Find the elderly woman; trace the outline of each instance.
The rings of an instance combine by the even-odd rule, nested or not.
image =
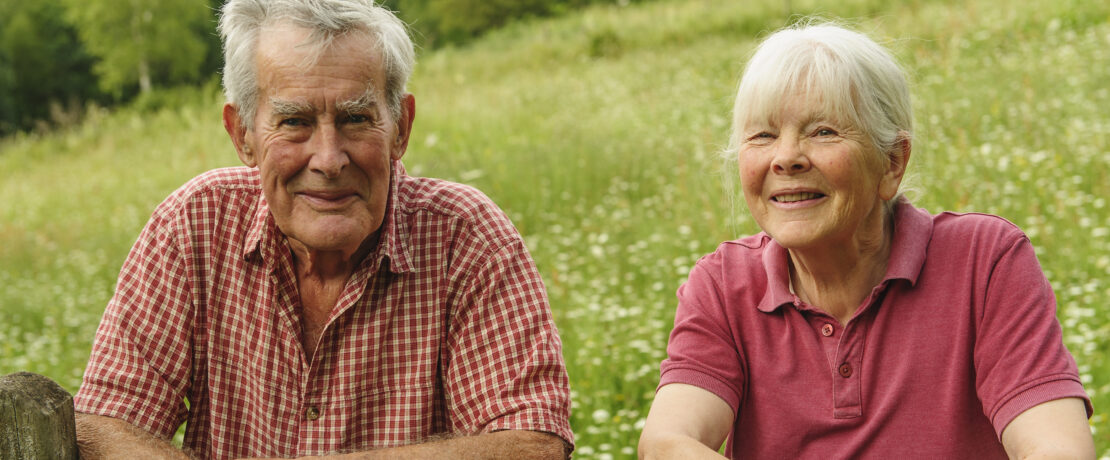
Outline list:
[[[716,452],[727,436],[726,455],[736,458],[1022,458],[1029,456],[1094,458],[1094,448],[1087,420],[1092,410],[1073,359],[1063,345],[1052,292],[1026,235],[1002,218],[982,214],[930,213],[912,206],[898,191],[911,156],[912,110],[905,76],[889,52],[864,35],[831,24],[803,24],[774,33],[759,46],[742,77],[735,102],[732,144],[747,206],[763,233],[725,243],[698,262],[678,292],[679,304],[657,395],[650,410],[639,446],[641,458],[721,458]]]

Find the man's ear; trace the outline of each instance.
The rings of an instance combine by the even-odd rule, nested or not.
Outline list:
[[[257,160],[249,144],[246,139],[248,131],[244,127],[238,111],[238,108],[228,102],[223,108],[223,124],[235,147],[240,160],[246,165],[250,167],[257,167]]]
[[[882,176],[879,187],[879,196],[884,200],[890,200],[897,194],[900,184],[904,178],[911,155],[912,145],[910,134],[903,131],[898,134],[897,138],[891,149],[887,154],[889,159],[887,167]]]
[[[393,147],[391,151],[391,160],[398,160],[402,157],[407,149],[415,116],[415,97],[411,94],[405,94],[401,101],[401,115],[397,122],[397,136],[393,143]]]

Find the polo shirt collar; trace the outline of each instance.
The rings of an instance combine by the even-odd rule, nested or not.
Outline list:
[[[400,183],[408,176],[400,160],[394,160],[392,166],[390,189],[385,214],[382,225],[382,232],[377,246],[362,263],[364,267],[368,264],[375,269],[380,268],[384,259],[389,259],[387,266],[392,273],[405,273],[413,270],[406,239],[401,238],[398,220],[398,201],[404,198],[398,193]],[[283,235],[277,227],[264,195],[259,187],[255,214],[244,245],[243,255],[246,260],[257,256],[267,263],[272,263],[277,260],[276,253],[279,249],[288,251],[288,247]]]
[[[887,284],[893,280],[906,279],[911,285],[915,285],[926,260],[926,254],[933,231],[933,218],[926,210],[916,208],[903,197],[895,206],[895,216],[894,233],[889,262],[882,284]],[[764,233],[760,233],[767,245],[762,254],[762,261],[767,278],[767,287],[764,296],[756,308],[764,312],[772,312],[784,305],[795,303],[795,297],[790,288],[788,253],[786,249]]]

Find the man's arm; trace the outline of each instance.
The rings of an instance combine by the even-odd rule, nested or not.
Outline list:
[[[419,459],[463,458],[470,459],[539,459],[562,460],[567,458],[569,452],[566,444],[561,438],[547,433],[512,430],[472,436],[457,437],[401,447],[321,457],[338,460]],[[186,460],[190,458],[186,453],[172,446],[168,440],[157,438],[144,430],[119,419],[89,414],[77,413],[76,417],[77,439],[82,460],[130,458]]]
[[[1022,412],[1010,422],[1002,432],[1002,442],[1010,459],[1095,459],[1095,450],[1089,425],[1087,419],[1084,401],[1077,398],[1063,398],[1042,403]]]
[[[445,458],[476,459],[536,459],[563,460],[567,458],[569,453],[565,442],[557,436],[546,433],[520,430],[507,430],[471,436],[465,436],[419,444],[338,456],[336,460],[417,459],[441,459]]]
[[[545,433],[519,430],[508,430],[472,436],[454,437],[420,444],[384,449],[311,458],[319,458],[339,460],[372,460],[383,459],[406,460],[455,458],[464,459],[536,459],[565,460],[570,453],[567,444],[557,436]]]
[[[77,441],[81,458],[85,460],[128,458],[163,459],[190,459],[183,451],[173,447],[168,440],[161,439],[144,430],[122,420],[110,417],[80,413],[75,414]]]
[[[649,411],[639,443],[639,459],[722,459],[717,450],[726,438],[733,424],[733,413],[729,404],[713,393],[695,386],[684,384],[668,384],[659,389]]]

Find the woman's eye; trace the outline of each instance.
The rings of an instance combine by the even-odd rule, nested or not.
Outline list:
[[[760,132],[756,134],[749,137],[748,140],[754,142],[766,142],[775,139],[774,135],[768,132],[764,131],[765,132]]]
[[[834,136],[838,134],[835,130],[828,128],[819,128],[815,133],[815,135],[821,137],[830,136]]]

